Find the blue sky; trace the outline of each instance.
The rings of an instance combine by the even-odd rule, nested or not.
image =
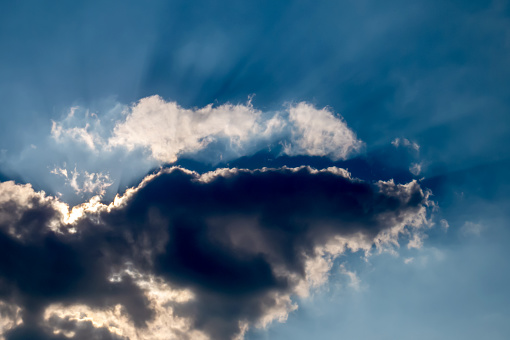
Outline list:
[[[2,228],[32,229],[21,216],[33,216],[21,208],[24,196],[37,197],[42,189],[57,202],[75,206],[96,197],[104,206],[95,211],[85,209],[81,219],[64,224],[79,229],[99,219],[104,226],[115,226],[118,217],[149,209],[137,199],[153,193],[155,208],[176,203],[156,190],[140,188],[125,196],[129,203],[114,216],[104,210],[117,194],[143,183],[175,184],[174,164],[197,173],[184,175],[176,193],[194,198],[189,175],[206,182],[202,198],[221,193],[245,202],[237,192],[206,181],[209,175],[240,186],[251,175],[253,183],[265,183],[269,196],[290,198],[276,189],[280,174],[324,188],[301,192],[310,224],[360,222],[341,231],[351,239],[357,230],[370,239],[370,252],[346,250],[332,257],[329,278],[300,298],[295,289],[261,285],[286,294],[298,308],[285,307],[286,322],[277,322],[277,313],[243,300],[250,312],[233,314],[227,282],[218,283],[205,264],[171,262],[188,252],[174,254],[169,242],[150,274],[196,293],[202,303],[217,303],[216,314],[247,323],[246,339],[367,339],[453,339],[508,339],[510,269],[508,263],[510,164],[510,4],[506,1],[360,1],[257,1],[212,3],[204,1],[100,2],[0,2],[0,178],[5,199],[0,198],[0,214],[10,213],[6,202],[19,204],[21,215],[4,215]],[[424,196],[419,206],[427,210],[427,224],[397,235],[398,246],[376,248],[381,232],[390,228],[378,213],[392,207],[356,195],[393,178],[395,186],[416,180]],[[27,301],[36,301],[42,310],[100,306],[113,309],[111,302],[90,301],[78,294],[46,300],[34,297],[5,265],[0,271],[10,288],[0,295],[1,309],[21,308],[22,325],[2,324],[6,339],[42,338],[57,339],[60,333],[48,333],[41,315],[26,316]],[[312,213],[315,193],[319,202],[331,193],[304,170],[289,172],[283,167],[344,168],[368,186],[362,190],[343,178],[331,179],[331,170],[318,174],[361,200],[378,223],[342,215],[326,207]],[[231,324],[189,307],[174,310],[192,321],[193,329],[218,338],[232,333]],[[271,246],[290,256],[285,247],[325,246],[327,241],[297,237],[257,248],[274,275],[277,267]],[[225,230],[209,223],[212,215],[246,213],[244,202],[212,211],[203,208],[204,223],[221,237],[236,237],[224,219]],[[294,213],[283,206],[263,223],[286,223]],[[203,253],[227,261],[231,253],[216,247]],[[79,255],[84,246],[66,238],[58,241]],[[169,228],[164,232],[192,243],[184,230]],[[148,226],[160,217],[173,221],[177,213],[162,214],[139,224]],[[242,219],[240,236],[258,229]],[[275,320],[263,329],[255,327],[266,314]],[[74,338],[87,337],[77,320]],[[410,217],[410,206],[399,206],[398,213]],[[287,272],[300,276],[299,260]],[[114,338],[110,330],[101,329],[101,339]],[[253,272],[267,268],[253,259]],[[404,201],[404,187],[398,187],[396,197]],[[230,168],[224,175],[209,172],[218,168]],[[150,321],[130,314],[132,323]],[[275,168],[274,173],[255,172],[263,167]],[[56,209],[57,203],[43,203],[44,209]],[[323,237],[335,235],[314,226]],[[265,209],[255,194],[253,204]],[[191,202],[181,211],[195,211]],[[13,179],[18,190],[4,184]],[[121,298],[119,304],[127,308],[129,301]],[[30,194],[20,185],[31,184]],[[408,247],[416,234],[417,246]],[[143,180],[151,172],[158,176]],[[235,172],[238,167],[252,172]]]

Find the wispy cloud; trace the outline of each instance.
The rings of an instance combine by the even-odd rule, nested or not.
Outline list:
[[[418,176],[421,173],[422,169],[422,164],[420,163],[412,163],[409,169],[409,170],[414,176]]]
[[[459,231],[465,236],[480,236],[482,232],[486,227],[483,225],[479,223],[475,223],[470,221],[466,221],[462,226]]]
[[[345,263],[342,263],[339,268],[340,268],[340,273],[348,277],[350,282],[348,283],[349,287],[350,287],[356,290],[360,290],[361,281],[359,277],[355,271],[351,271],[346,268]]]
[[[401,146],[408,148],[417,152],[419,152],[420,148],[420,147],[417,143],[406,138],[395,138],[391,143],[393,146],[397,148]]]
[[[97,173],[85,171],[80,172],[75,168],[68,171],[65,166],[61,168],[57,167],[51,171],[51,173],[64,178],[67,185],[68,185],[74,190],[76,194],[90,194],[103,196],[105,193],[107,188],[113,184],[108,174],[100,173],[102,172]]]

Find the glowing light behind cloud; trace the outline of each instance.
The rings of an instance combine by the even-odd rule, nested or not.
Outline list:
[[[108,277],[94,279],[109,287],[128,287],[131,283],[141,291],[149,316],[145,316],[144,327],[137,326],[137,318],[125,303],[132,297],[120,295],[120,302],[84,303],[78,298],[76,302],[55,302],[45,306],[41,323],[53,333],[69,337],[105,332],[132,339],[200,338],[241,337],[250,328],[265,328],[273,322],[284,322],[290,313],[298,308],[295,297],[305,297],[327,282],[334,260],[347,252],[362,252],[366,258],[374,252],[395,252],[403,235],[419,248],[423,231],[434,225],[430,218],[435,206],[415,180],[405,185],[385,180],[371,185],[352,177],[348,171],[335,167],[319,170],[306,166],[294,168],[265,168],[254,170],[231,168],[220,169],[202,174],[177,167],[164,169],[143,179],[139,185],[118,196],[109,204],[101,203],[99,196],[72,208],[58,199],[33,190],[29,185],[17,185],[12,182],[0,183],[5,189],[0,202],[2,225],[16,242],[29,249],[46,237],[54,237],[61,245],[57,249],[69,249],[68,244],[88,253],[92,246],[105,255],[98,265],[86,254],[76,265],[98,266]],[[191,208],[209,231],[202,247],[219,254],[218,259],[209,258],[197,267],[195,262],[188,263],[184,254],[173,256],[175,237],[182,242],[190,242],[187,232],[194,224],[181,230],[179,212]],[[286,211],[285,200],[323,200],[333,193],[339,203],[354,200],[353,211],[340,204],[329,208],[325,201],[318,208],[325,211],[317,216],[311,202],[306,204],[303,211]],[[224,296],[231,284],[201,268],[205,265],[218,266],[218,261],[230,263],[226,275],[233,275],[241,302],[233,305],[232,297]],[[45,228],[34,225],[34,231],[23,229],[17,222],[30,214],[32,210],[46,212]],[[265,199],[264,185],[275,186],[273,196]],[[137,216],[147,221],[131,221],[130,213],[134,209],[140,212]],[[258,272],[256,282],[246,282],[244,276]],[[237,197],[235,207],[216,201],[231,200],[231,196]],[[164,266],[171,266],[176,261],[184,266],[167,272]],[[13,212],[2,209],[13,202],[20,208]],[[237,272],[238,261],[249,261],[241,272]],[[288,235],[278,243],[272,232]],[[163,190],[159,200],[153,201],[154,190]],[[293,255],[287,260],[283,248],[292,249]],[[203,204],[207,206],[219,204],[218,209],[201,209]],[[357,215],[363,210],[362,206],[369,207],[370,214]],[[287,187],[297,191],[290,197]],[[217,214],[219,208],[232,210]],[[196,276],[196,281],[189,281],[188,275]],[[262,211],[270,215],[256,217]],[[289,224],[286,228],[279,225],[284,221]],[[228,313],[217,318],[214,313]],[[228,316],[230,307],[236,312]],[[274,200],[268,207],[266,200]],[[260,212],[252,211],[256,205]],[[352,279],[357,277],[345,272]],[[208,201],[216,196],[214,203]]]

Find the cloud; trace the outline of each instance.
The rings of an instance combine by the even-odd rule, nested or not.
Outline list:
[[[407,257],[409,258],[405,258],[404,261],[405,264],[410,264],[414,262],[415,258],[413,257]]]
[[[420,163],[412,163],[409,169],[409,170],[414,176],[418,176],[421,173],[422,169],[422,164]]]
[[[420,144],[419,146],[417,143],[406,138],[395,138],[391,143],[393,146],[397,148],[401,146],[401,145],[409,149],[419,152],[420,148]]]
[[[22,323],[21,314],[21,310],[19,306],[11,305],[7,303],[0,301],[0,329],[2,333],[0,335],[0,340],[4,340],[3,334],[13,328],[18,326]]]
[[[448,221],[444,219],[442,219],[439,221],[442,229],[446,231],[447,230],[448,230],[450,226],[449,225]]]
[[[427,219],[428,194],[414,181],[404,185],[381,181],[373,184],[352,178],[347,171],[336,168],[317,170],[308,167],[249,170],[237,169],[221,169],[201,175],[185,169],[173,167],[149,176],[108,205],[95,200],[70,209],[57,199],[35,191],[30,187],[7,182],[1,183],[0,218],[0,300],[11,306],[19,306],[21,321],[9,315],[11,328],[3,334],[9,340],[32,334],[51,339],[169,339],[227,339],[242,335],[249,327],[264,327],[273,321],[284,321],[289,313],[297,308],[294,299],[326,281],[334,259],[344,252],[381,250],[397,246],[400,235],[417,233],[430,224]]]
[[[340,273],[348,277],[349,279],[349,287],[353,288],[355,290],[360,290],[360,287],[361,281],[359,277],[355,271],[350,271],[346,268],[345,263],[342,263],[339,268],[340,269]]]
[[[165,164],[185,160],[199,161],[209,168],[260,152],[267,153],[275,157],[286,155],[320,156],[335,161],[352,157],[361,151],[364,144],[356,136],[341,117],[328,108],[319,109],[308,103],[289,104],[278,110],[260,110],[254,107],[250,98],[246,103],[236,104],[207,105],[201,108],[184,108],[176,102],[165,100],[158,96],[150,96],[128,106],[114,101],[105,101],[94,111],[78,106],[71,107],[61,119],[53,121],[47,136],[36,143],[36,148],[28,147],[21,153],[6,151],[0,154],[0,170],[11,178],[16,178],[52,193],[68,203],[77,204],[99,194],[108,200],[140,180],[147,173]]]
[[[363,143],[357,139],[353,131],[349,129],[344,121],[326,108],[319,110],[306,103],[302,102],[294,106],[291,106],[289,110],[289,121],[292,126],[292,135],[291,142],[284,148],[284,152],[288,155],[292,156],[297,155],[322,156],[329,157],[334,160],[345,159],[351,154],[359,150]]]
[[[486,227],[483,225],[479,223],[475,223],[470,221],[466,221],[462,227],[460,229],[461,233],[465,236],[480,236],[482,232]]]
[[[271,136],[281,132],[283,123],[280,117],[275,116],[267,120],[263,119],[261,112],[253,108],[252,104],[242,105],[225,104],[215,107],[211,104],[203,108],[197,109],[184,109],[175,102],[167,102],[158,96],[153,96],[142,99],[131,108],[124,121],[120,122],[115,126],[112,137],[108,141],[110,146],[123,146],[129,150],[139,147],[148,148],[154,158],[164,163],[174,163],[180,154],[193,153],[204,149],[216,142],[224,142],[229,146],[224,152],[236,155],[246,155],[246,149],[253,148],[257,141],[269,144]]]
[[[73,122],[76,120],[75,113],[81,108],[77,107],[71,107],[67,117],[60,122],[52,121],[51,136],[58,142],[65,142],[72,140],[80,142],[86,145],[91,150],[96,150],[97,146],[103,142],[97,131],[100,126],[100,121],[95,113],[91,113],[87,110],[84,117],[86,121],[85,125],[81,127],[73,126]],[[93,121],[93,126],[88,122],[92,119]]]
[[[175,102],[168,102],[158,96],[151,96],[142,99],[130,107],[124,108],[122,117],[118,117],[112,129],[107,132],[100,124],[99,117],[87,114],[92,121],[80,121],[80,126],[73,126],[71,122],[78,108],[72,108],[68,116],[61,123],[53,122],[52,135],[57,141],[71,140],[86,145],[90,150],[107,149],[121,147],[130,150],[141,148],[148,150],[152,157],[162,163],[174,163],[183,155],[200,158],[204,158],[214,164],[252,154],[256,152],[283,144],[283,153],[293,155],[325,156],[335,160],[343,159],[360,150],[363,144],[343,120],[328,109],[317,109],[313,105],[303,102],[293,105],[282,111],[263,112],[253,107],[251,99],[245,104],[224,104],[217,106],[210,104],[202,108],[185,109]]]
[[[100,173],[90,173],[86,171],[81,172],[76,169],[68,171],[66,168],[60,168],[56,167],[55,169],[51,170],[51,173],[60,176],[64,178],[67,185],[68,185],[74,190],[76,194],[85,194],[87,193],[95,195],[99,195],[103,196],[105,193],[107,188],[112,185],[111,181],[108,174]]]

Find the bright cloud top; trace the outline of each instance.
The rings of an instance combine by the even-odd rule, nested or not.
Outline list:
[[[327,108],[319,109],[310,104],[304,102],[288,106],[285,110],[272,112],[263,112],[254,108],[250,100],[245,104],[223,104],[216,107],[210,104],[202,108],[185,109],[175,102],[168,102],[158,96],[151,96],[142,99],[131,107],[126,107],[122,118],[117,120],[112,130],[105,132],[96,115],[87,115],[94,122],[87,121],[84,126],[73,126],[71,121],[76,111],[72,110],[65,122],[55,122],[52,129],[52,136],[58,141],[72,140],[85,144],[91,151],[121,147],[131,151],[137,148],[149,150],[152,157],[162,163],[175,163],[182,154],[194,158],[205,158],[213,164],[252,154],[258,151],[278,146],[283,147],[282,152],[288,155],[326,156],[334,160],[345,159],[361,148],[363,144],[340,117]]]

